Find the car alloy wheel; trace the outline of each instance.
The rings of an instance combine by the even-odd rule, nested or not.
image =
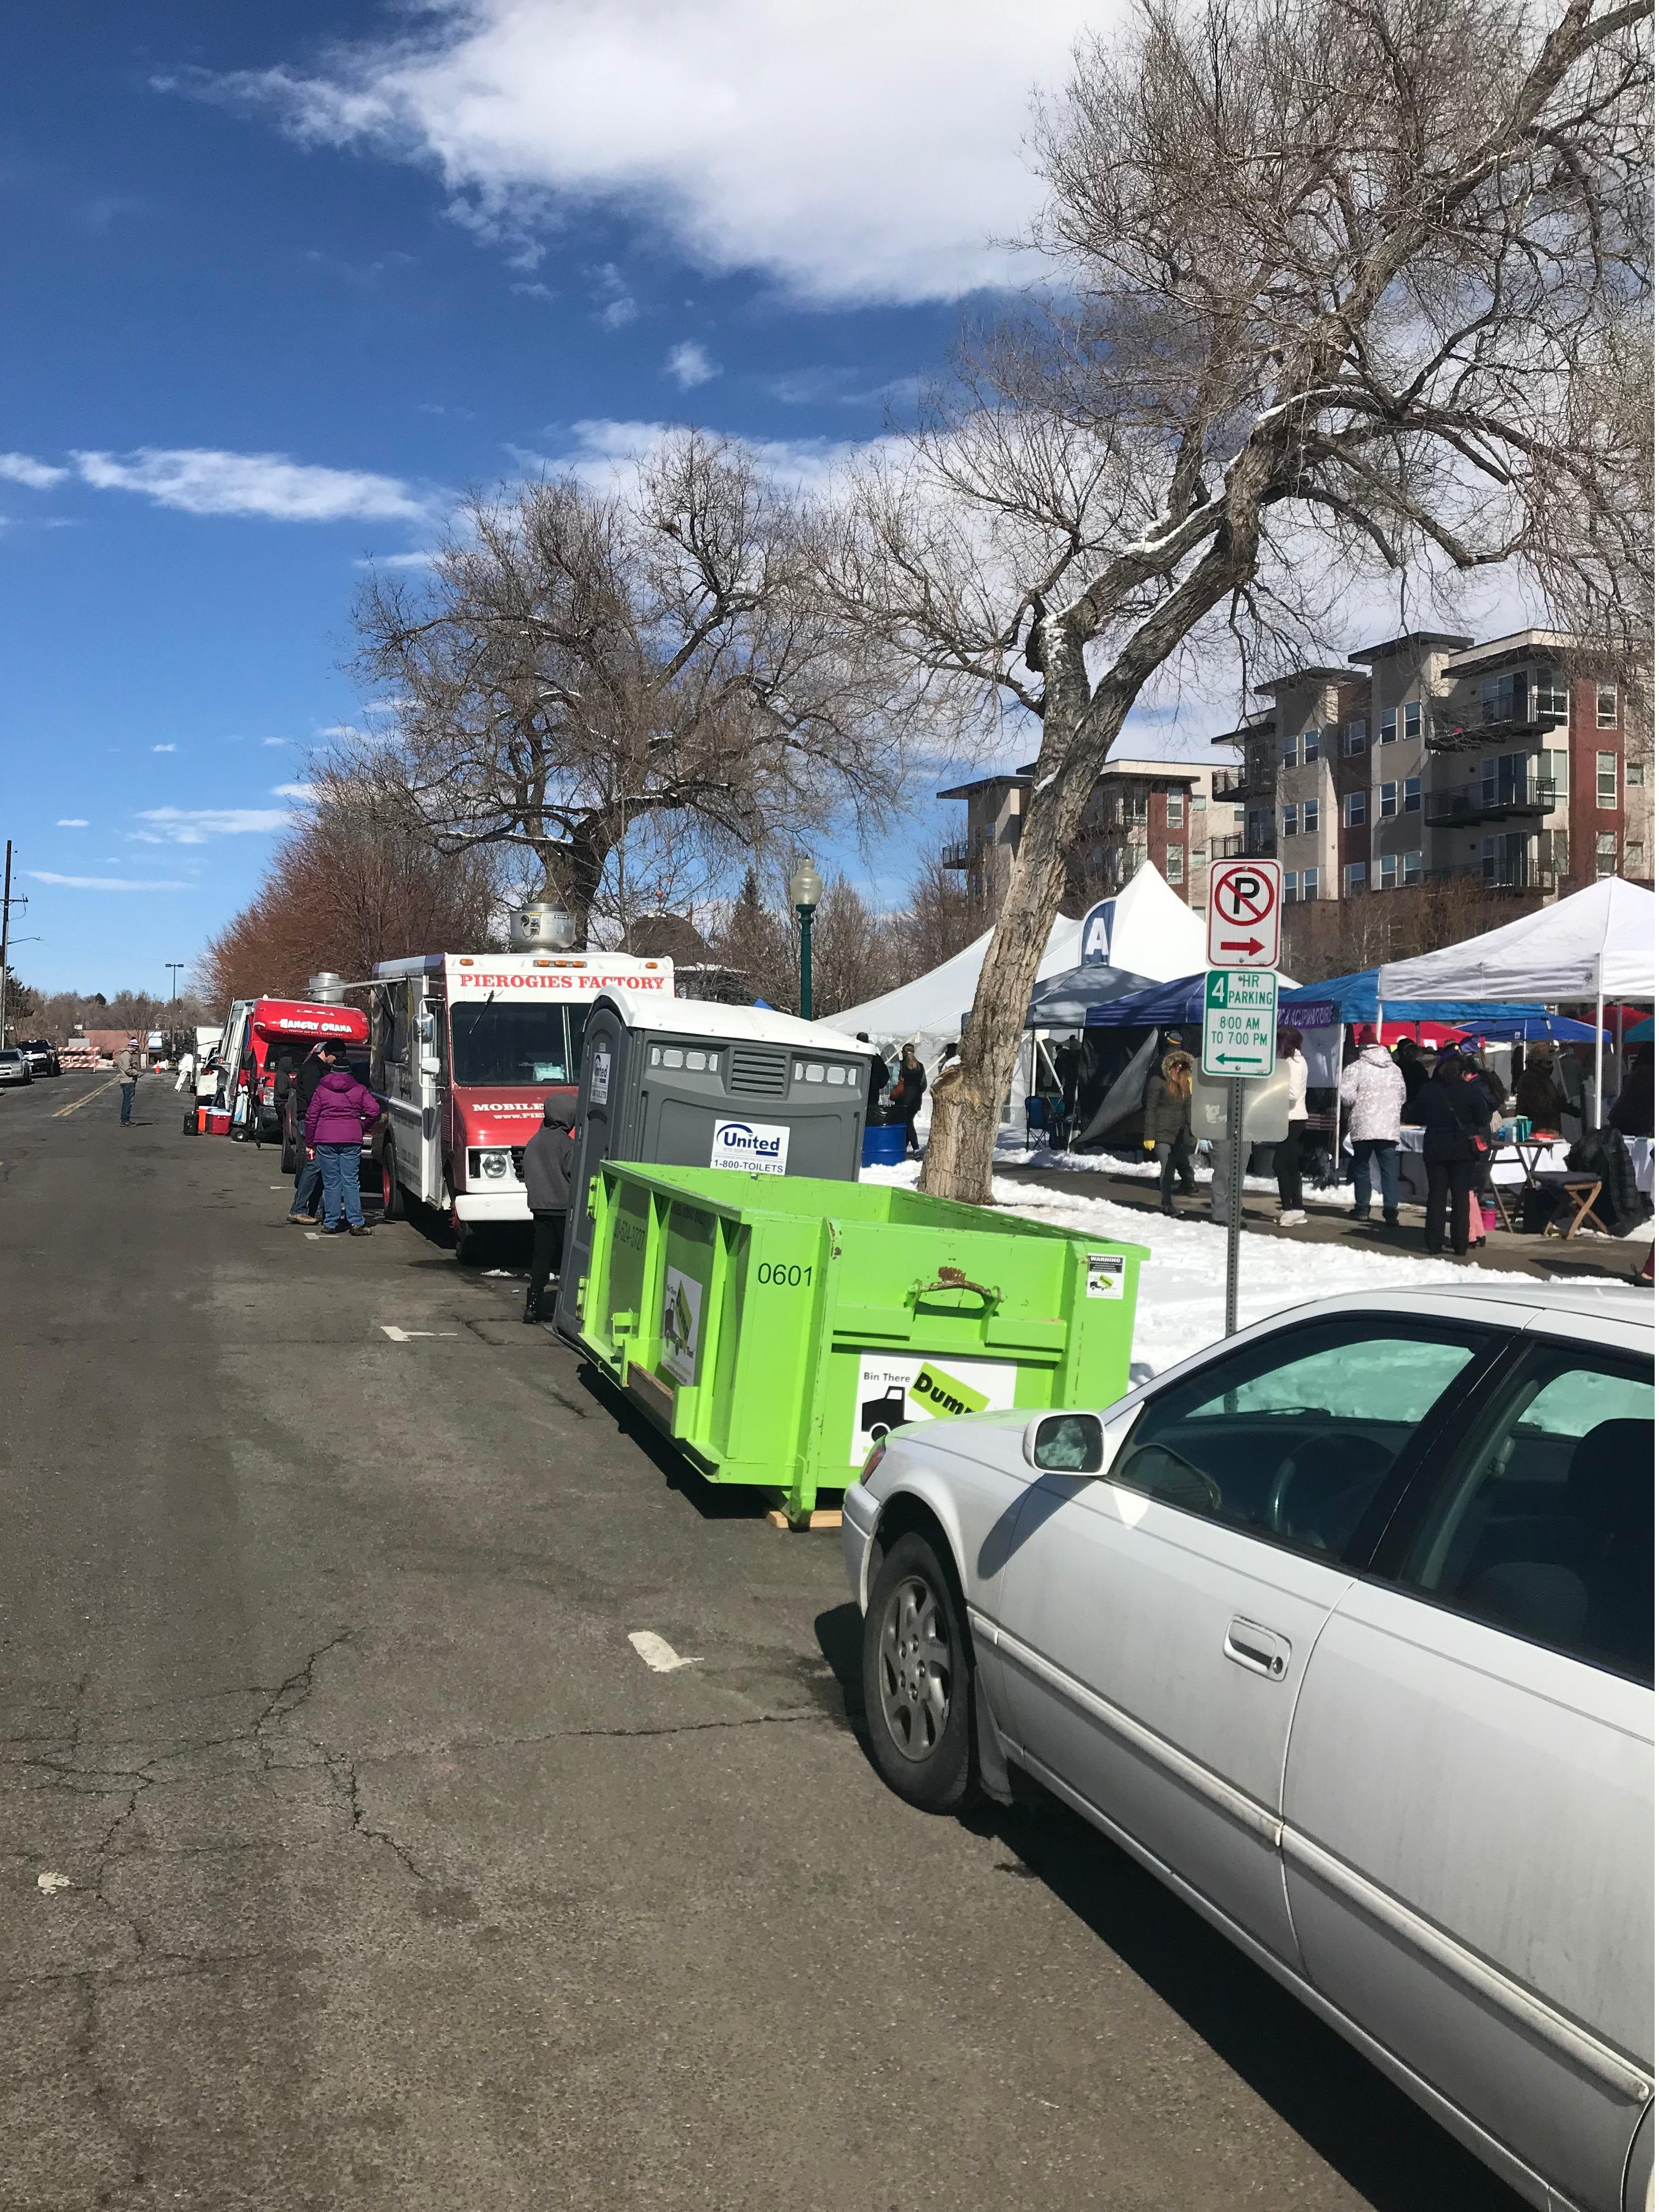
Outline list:
[[[975,1761],[975,1683],[967,1625],[955,1574],[927,1534],[914,1531],[899,1536],[877,1571],[864,1625],[863,1681],[872,1757],[883,1777],[899,1796],[922,1810],[957,1812],[979,1795]]]
[[[937,1596],[918,1576],[909,1576],[894,1588],[884,1607],[880,1628],[878,1663],[881,1711],[891,1740],[902,1756],[916,1762],[933,1755],[948,1724],[953,1682],[951,1657]]]

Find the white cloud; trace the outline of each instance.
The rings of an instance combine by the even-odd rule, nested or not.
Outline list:
[[[70,472],[65,468],[46,464],[21,452],[0,453],[0,478],[34,489],[48,489],[64,480]]]
[[[131,833],[139,842],[198,845],[216,836],[273,832],[286,826],[293,817],[286,809],[252,808],[183,810],[172,806],[140,811],[136,818],[153,827]]]
[[[767,0],[425,0],[417,29],[337,52],[316,76],[283,66],[221,76],[188,70],[157,81],[159,87],[274,114],[301,144],[368,146],[438,173],[457,218],[526,266],[536,254],[536,233],[598,201],[669,232],[683,251],[709,269],[756,268],[813,301],[939,299],[1008,279],[1011,257],[988,241],[1017,234],[1037,203],[1037,186],[1024,155],[1033,84],[1062,81],[1073,40],[1114,13],[1078,0],[1034,0],[1014,16],[1000,0],[842,0],[838,7],[785,8]]]
[[[596,294],[605,303],[599,312],[597,318],[602,327],[612,331],[623,329],[637,319],[640,310],[617,265],[608,262],[594,271]]]
[[[316,797],[316,787],[307,782],[300,781],[282,783],[270,788],[273,796],[302,801],[310,801]]]
[[[143,447],[122,457],[102,452],[77,452],[74,456],[82,478],[94,488],[143,493],[159,505],[200,516],[256,516],[282,521],[425,520],[429,507],[404,480],[371,472],[296,463],[282,454]]]
[[[279,738],[268,738],[260,740],[263,746],[269,747],[288,747],[292,741]]]
[[[154,753],[175,753],[178,748],[175,743],[167,743],[154,744],[151,749]]]
[[[687,341],[678,344],[671,350],[665,366],[665,373],[672,376],[683,391],[688,391],[712,380],[722,373],[700,343]]]
[[[88,819],[81,817],[60,817],[55,826],[74,828],[84,828],[89,826]]]
[[[629,481],[640,465],[674,430],[665,423],[601,418],[579,420],[563,430],[548,426],[554,449],[544,454],[517,453],[521,465],[571,473],[599,489],[608,490]],[[833,476],[851,460],[892,441],[811,439],[746,440],[747,450],[782,483],[811,493],[825,488]]]
[[[135,879],[66,875],[46,871],[30,870],[33,879],[49,884],[86,891],[118,893],[122,892],[175,891],[195,887],[186,880]]]

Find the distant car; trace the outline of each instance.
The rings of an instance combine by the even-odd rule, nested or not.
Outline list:
[[[33,1080],[33,1072],[27,1054],[20,1047],[0,1048],[0,1085],[27,1085]]]
[[[844,1498],[844,1554],[864,1615],[864,1691],[873,1759],[892,1788],[922,1809],[954,1811],[981,1790],[1006,1798],[1022,1771],[1112,1837],[1349,2040],[1533,2204],[1632,2212],[1653,2202],[1653,1299],[1635,1289],[1486,1279],[1477,1290],[1322,1300],[1217,1344],[1101,1411],[982,1414],[894,1431]]]
[[[19,1048],[28,1058],[32,1073],[36,1076],[57,1077],[62,1073],[57,1048],[46,1040],[20,1040]]]

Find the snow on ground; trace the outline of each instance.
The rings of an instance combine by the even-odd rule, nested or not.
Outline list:
[[[1000,1137],[996,1146],[996,1164],[1000,1167],[1027,1167],[1075,1173],[1104,1173],[1139,1180],[1156,1181],[1162,1171],[1155,1156],[1062,1152],[1042,1146],[1030,1147]],[[1346,1212],[1354,1202],[1352,1187],[1340,1183],[1322,1190],[1304,1179],[1304,1208],[1323,1207]],[[1277,1183],[1274,1178],[1247,1175],[1243,1182],[1246,1193],[1277,1198]],[[1194,1178],[1200,1188],[1208,1189],[1212,1176],[1207,1148],[1193,1157]]]
[[[1139,1244],[1151,1252],[1140,1272],[1133,1354],[1136,1381],[1162,1370],[1221,1338],[1224,1315],[1225,1231],[1205,1218],[1185,1215],[1172,1219],[1104,1200],[1004,1180],[993,1180],[994,1207],[1059,1228],[1081,1231],[1109,1243]],[[1239,1316],[1242,1326],[1311,1299],[1336,1295],[1424,1286],[1468,1286],[1476,1271],[1449,1261],[1246,1233],[1241,1245]],[[891,1169],[866,1169],[861,1180],[914,1188],[920,1172],[918,1163]]]

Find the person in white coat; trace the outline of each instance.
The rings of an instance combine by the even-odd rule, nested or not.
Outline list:
[[[1275,1149],[1274,1162],[1280,1204],[1279,1224],[1291,1225],[1305,1223],[1308,1218],[1303,1206],[1301,1146],[1308,1119],[1307,1102],[1308,1066],[1302,1048],[1300,1032],[1293,1028],[1279,1030],[1278,1049],[1289,1079],[1288,1133]]]
[[[1360,1048],[1340,1079],[1340,1099],[1348,1114],[1348,1131],[1352,1145],[1355,1202],[1350,1216],[1363,1222],[1370,1218],[1372,1166],[1376,1168],[1385,1226],[1397,1226],[1399,1198],[1399,1139],[1407,1086],[1400,1067],[1370,1029],[1364,1026],[1355,1035]]]

